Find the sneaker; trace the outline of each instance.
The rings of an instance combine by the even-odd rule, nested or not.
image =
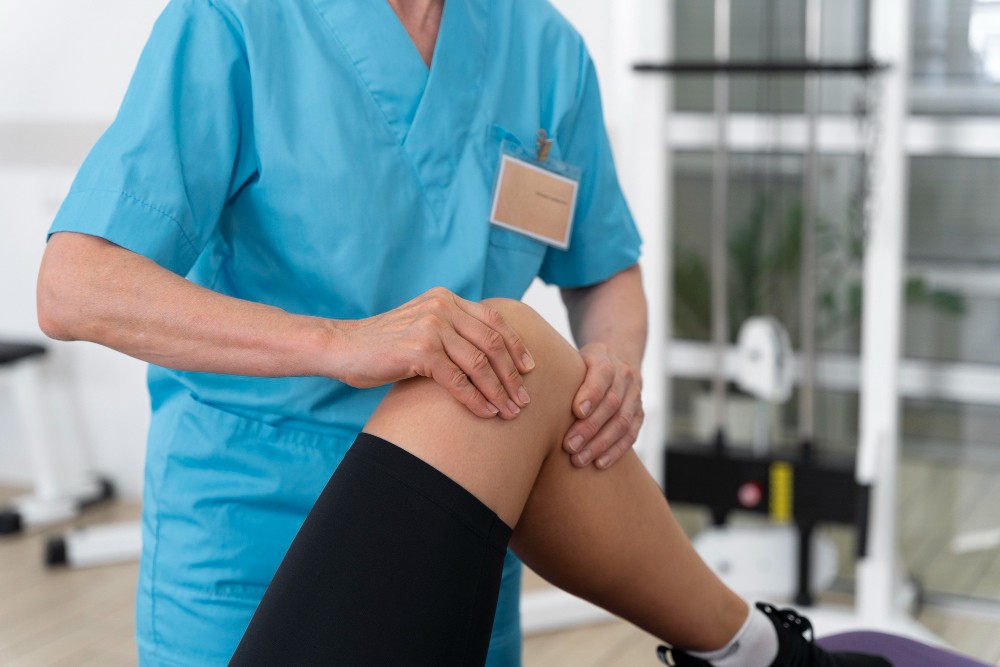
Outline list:
[[[891,663],[884,658],[868,654],[848,653],[829,653],[814,643],[814,635],[810,621],[791,609],[779,609],[767,603],[757,603],[756,607],[768,617],[776,627],[779,645],[778,654],[771,667],[892,667]],[[672,667],[712,667],[709,662],[689,655],[683,651],[661,645],[657,651],[662,663]]]

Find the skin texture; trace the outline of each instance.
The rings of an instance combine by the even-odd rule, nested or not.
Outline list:
[[[515,331],[495,312],[438,287],[387,313],[352,322],[296,315],[269,306],[229,297],[193,284],[144,257],[99,238],[64,231],[53,236],[45,250],[38,285],[39,324],[48,336],[62,340],[83,340],[100,343],[136,358],[174,369],[250,376],[326,376],[357,387],[373,387],[420,375],[439,381],[466,408],[481,418],[514,418],[530,399],[523,391],[523,376],[531,367],[531,357]]]
[[[502,313],[534,351],[538,367],[525,379],[534,400],[516,421],[479,420],[453,402],[439,385],[419,378],[396,384],[364,429],[399,446],[437,468],[471,492],[515,529],[511,545],[527,564],[556,585],[612,611],[670,643],[692,650],[713,650],[725,645],[741,626],[748,613],[747,605],[715,576],[699,558],[675,520],[662,492],[631,449],[623,454],[618,465],[604,472],[592,466],[577,468],[562,454],[563,436],[576,419],[572,409],[587,367],[580,355],[531,309],[515,301],[490,299],[486,304]]]
[[[647,309],[639,266],[634,266],[597,285],[585,289],[563,290],[562,295],[569,314],[572,331],[587,369],[584,381],[573,399],[573,409],[576,419],[563,437],[563,448],[570,454],[573,464],[581,467],[590,464],[602,469],[614,464],[633,446],[644,418],[641,399],[641,362],[646,341]]]
[[[431,64],[444,6],[444,0],[388,0],[390,5],[396,13],[428,68]]]

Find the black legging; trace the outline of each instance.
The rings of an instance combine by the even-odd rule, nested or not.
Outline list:
[[[488,507],[448,477],[409,453],[377,437],[362,432],[344,458],[294,540],[257,609],[231,661],[233,666],[326,665],[347,667],[483,665],[486,657],[499,591],[504,558],[512,530]]]

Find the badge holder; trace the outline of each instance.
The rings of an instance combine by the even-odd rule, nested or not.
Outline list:
[[[500,161],[494,185],[494,196],[489,222],[563,250],[568,250],[581,174],[580,167],[550,158],[552,143],[544,130],[539,130],[536,141],[537,147],[535,154],[517,143],[506,139],[501,142]]]

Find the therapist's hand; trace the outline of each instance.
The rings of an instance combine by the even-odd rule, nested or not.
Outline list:
[[[641,400],[642,381],[639,370],[620,359],[604,343],[592,343],[579,349],[587,368],[584,380],[573,402],[573,410],[577,419],[564,436],[563,445],[575,466],[583,467],[592,463],[598,468],[605,469],[616,463],[635,442],[644,417]]]
[[[415,299],[391,311],[366,319],[342,323],[347,342],[340,349],[337,378],[352,386],[363,388],[378,386],[417,376],[432,378],[475,414],[487,419],[498,415],[512,420],[529,401],[521,375],[530,371],[535,365],[521,339],[497,310],[462,298],[443,288],[434,288]]]

